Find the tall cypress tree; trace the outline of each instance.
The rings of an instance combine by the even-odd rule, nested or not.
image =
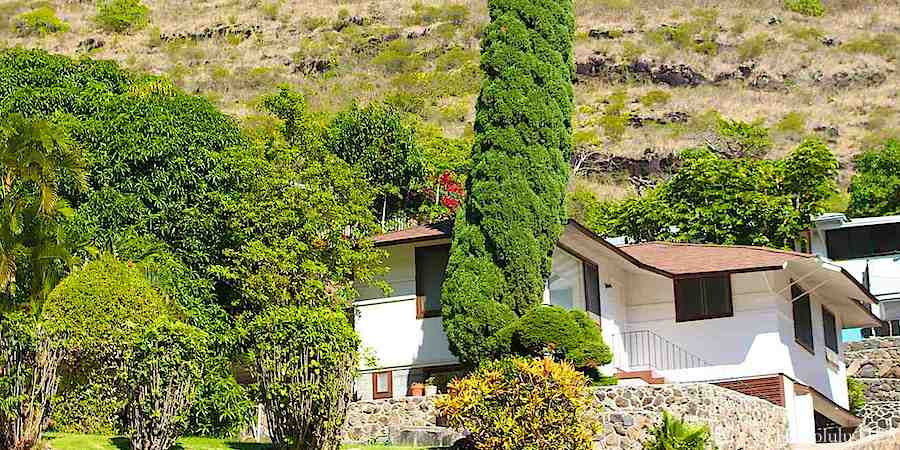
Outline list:
[[[485,77],[477,105],[472,171],[467,182],[467,198],[456,219],[453,247],[443,294],[444,325],[453,351],[463,363],[473,365],[482,360],[508,353],[510,331],[517,318],[541,302],[545,280],[550,275],[552,251],[562,231],[565,218],[564,197],[569,170],[573,105],[573,44],[575,24],[572,0],[487,0],[491,22],[483,32],[481,64]]]

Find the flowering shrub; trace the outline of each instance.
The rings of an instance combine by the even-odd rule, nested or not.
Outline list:
[[[479,450],[588,450],[593,448],[592,437],[600,431],[599,425],[588,417],[587,412],[591,402],[588,379],[567,362],[558,363],[548,359],[509,358],[504,360],[485,363],[473,374],[450,383],[448,395],[437,400],[437,408],[446,418],[451,427],[467,430]]]

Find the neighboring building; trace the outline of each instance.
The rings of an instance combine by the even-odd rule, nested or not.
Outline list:
[[[841,349],[841,329],[876,326],[881,322],[868,309],[877,301],[843,269],[811,255],[756,247],[653,243],[617,247],[570,220],[553,255],[552,274],[543,298],[545,303],[584,310],[600,323],[603,336],[614,352],[614,362],[604,369],[617,375],[624,384],[710,382],[771,401],[788,409],[791,442],[815,442],[816,429],[857,426],[860,420],[847,410],[846,372]],[[410,384],[451,374],[459,368],[443,331],[440,313],[440,292],[448,257],[450,238],[449,223],[416,227],[375,237],[377,245],[388,252],[386,281],[393,289],[387,298],[380,290],[361,286],[359,300],[355,302],[356,326],[364,346],[374,353],[374,367],[364,366],[357,384],[357,396],[363,399],[407,396]]]
[[[831,213],[815,218],[809,234],[809,240],[812,253],[825,257],[844,268],[877,297],[881,305],[872,311],[886,322],[879,328],[863,329],[863,336],[900,336],[900,216],[892,216],[850,219],[843,214]]]

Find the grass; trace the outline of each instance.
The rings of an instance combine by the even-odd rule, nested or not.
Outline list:
[[[88,435],[53,433],[48,433],[43,436],[53,450],[128,450],[130,447],[127,439],[122,437],[114,437],[94,435]],[[267,450],[272,448],[267,444],[194,437],[181,439],[175,449],[182,450]],[[345,446],[344,450],[418,450],[410,447],[371,446]]]

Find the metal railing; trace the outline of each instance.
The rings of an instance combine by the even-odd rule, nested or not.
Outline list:
[[[619,369],[628,371],[643,370],[671,370],[686,369],[709,366],[709,364],[701,358],[683,349],[677,345],[649,330],[639,330],[612,335],[612,348],[614,355],[614,363]]]

